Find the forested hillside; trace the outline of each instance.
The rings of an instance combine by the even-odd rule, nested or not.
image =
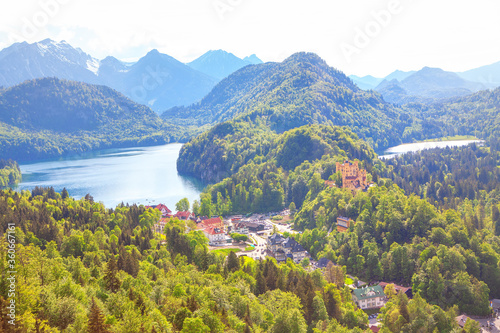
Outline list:
[[[465,199],[474,200],[482,200],[483,194],[500,190],[500,163],[498,152],[499,144],[497,139],[485,147],[473,145],[456,148],[435,149],[425,150],[418,153],[406,154],[383,161],[388,167],[381,176],[390,178],[407,193],[414,193],[439,206],[456,209]]]
[[[207,197],[201,199],[213,202],[213,213],[219,214],[277,211],[289,206],[293,202],[296,207],[300,208],[309,190],[318,191],[324,186],[324,182],[335,175],[335,163],[350,159],[360,159],[370,164],[375,155],[373,151],[366,143],[345,127],[331,127],[323,125],[308,125],[291,130],[271,138],[267,143],[248,144],[246,150],[240,150],[232,147],[228,149],[235,156],[213,156],[219,161],[224,159],[242,161],[245,165],[232,165],[232,169],[238,168],[238,171],[205,190]]]
[[[5,236],[9,223],[14,223],[16,244],[15,265],[17,271],[16,322],[18,331],[65,332],[187,332],[305,332],[316,327],[326,329],[330,332],[362,332],[367,323],[367,315],[352,303],[349,289],[339,281],[335,284],[325,278],[319,271],[309,272],[291,262],[278,265],[271,259],[257,262],[245,257],[238,259],[233,252],[226,256],[207,251],[207,240],[200,231],[189,231],[189,226],[175,219],[167,223],[165,235],[153,234],[151,227],[160,216],[153,210],[145,210],[143,206],[121,206],[111,209],[93,201],[91,196],[75,201],[64,191],[60,194],[48,189],[36,189],[31,192],[18,193],[10,190],[0,192],[1,231]],[[8,278],[4,273],[0,278],[0,311],[6,314]],[[1,330],[11,330],[5,316],[1,316]],[[2,237],[0,249],[4,257],[7,252],[6,238]],[[340,271],[339,278],[345,279],[345,274]],[[1,261],[3,271],[8,270]]]
[[[215,123],[235,119],[240,122],[247,118],[238,116],[249,115],[255,124],[262,122],[271,130],[278,133],[308,124],[322,124],[348,126],[357,134],[369,142],[375,149],[397,144],[415,137],[424,136],[437,130],[426,126],[424,133],[409,111],[395,107],[384,101],[378,93],[360,90],[351,80],[341,72],[329,66],[314,53],[297,53],[280,63],[268,63],[246,67],[234,73],[220,83],[199,103],[189,107],[172,109],[165,112],[163,118],[173,122],[188,123],[194,118],[197,124]],[[412,127],[419,128],[419,134],[412,132]]]
[[[374,162],[371,171],[378,185],[365,192],[352,193],[348,190],[325,186],[319,191],[309,190],[300,210],[294,215],[294,226],[304,232],[295,238],[316,258],[327,258],[340,265],[345,265],[348,273],[355,275],[364,281],[389,281],[409,286],[429,303],[438,305],[443,309],[451,309],[456,305],[459,311],[469,314],[485,315],[489,314],[488,299],[500,297],[500,229],[498,161],[497,142],[484,147],[473,146],[453,149],[433,150],[406,155],[382,162]],[[382,309],[382,322],[392,332],[413,331],[411,317],[405,315],[405,301],[398,300]],[[336,231],[328,232],[339,216],[345,216],[354,220],[348,232],[342,233]],[[396,322],[392,319],[400,315],[404,317]],[[394,181],[379,176],[390,176]],[[427,327],[424,331],[433,331]],[[443,328],[439,332],[450,330]]]
[[[183,134],[177,127],[164,122],[149,108],[135,103],[119,93],[107,87],[49,78],[31,81],[0,91],[0,156],[4,158],[13,158],[19,161],[25,161],[102,148],[160,144],[179,140]]]
[[[22,177],[21,172],[19,166],[16,161],[8,160],[4,160],[0,159],[0,188],[11,185],[15,185],[20,182]]]
[[[500,88],[493,90],[484,90],[468,96],[457,98],[445,103],[436,104],[426,107],[417,104],[412,106],[415,110],[416,115],[420,113],[422,118],[426,118],[430,122],[435,122],[436,126],[441,126],[448,135],[474,135],[480,138],[486,139],[500,136]]]

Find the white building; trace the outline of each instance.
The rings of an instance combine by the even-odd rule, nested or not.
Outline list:
[[[360,309],[379,308],[384,306],[386,302],[386,299],[384,291],[380,285],[375,285],[377,286],[366,287],[353,290],[353,299],[357,304]]]

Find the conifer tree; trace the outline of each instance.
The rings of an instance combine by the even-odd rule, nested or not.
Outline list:
[[[105,323],[104,316],[93,298],[92,299],[88,317],[88,327],[87,329],[89,333],[112,333],[109,329],[109,325]]]
[[[116,275],[117,275],[118,270],[116,260],[113,254],[111,257],[107,264],[106,272],[105,274],[104,281],[105,279],[107,289],[114,293],[115,292],[120,288],[120,282]]]

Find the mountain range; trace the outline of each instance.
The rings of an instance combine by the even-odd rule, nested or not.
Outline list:
[[[384,80],[374,89],[383,95],[385,100],[397,104],[406,104],[412,102],[432,103],[433,102],[454,97],[468,95],[478,91],[486,89],[486,86],[481,83],[469,81],[464,79],[457,74],[452,72],[447,72],[437,68],[424,67],[424,68],[408,76],[402,80],[394,79],[390,81]]]
[[[233,119],[241,115],[255,112],[264,114],[272,113],[270,126],[276,131],[281,132],[310,123],[328,123],[332,125],[353,126],[357,134],[373,139],[376,146],[384,140],[389,143],[398,143],[399,139],[394,131],[388,128],[395,128],[389,124],[401,114],[407,114],[384,101],[378,93],[361,90],[343,73],[327,65],[325,61],[313,53],[296,53],[280,63],[266,63],[242,68],[217,84],[211,92],[199,102],[190,106],[173,108],[163,113],[161,117],[178,124],[194,124],[198,126],[218,123]],[[409,116],[401,115],[401,119],[408,120]]]
[[[193,61],[186,64],[194,69],[220,80],[228,76],[232,73],[241,68],[251,64],[259,64],[263,62],[254,55],[241,59],[237,57],[233,54],[222,50],[209,51]]]
[[[378,92],[361,90],[343,73],[327,65],[324,60],[312,53],[296,53],[280,63],[268,63],[244,67],[223,80],[200,102],[188,107],[171,109],[165,112],[162,117],[176,123],[186,122],[195,120],[197,125],[216,124],[213,128],[188,142],[181,150],[178,162],[179,172],[194,176],[209,182],[218,181],[238,171],[240,167],[256,156],[256,150],[265,151],[276,135],[301,126],[315,124],[323,124],[329,126],[349,126],[353,132],[370,143],[371,147],[380,148],[401,143],[405,136],[418,132],[411,129],[420,129],[420,125],[408,110],[397,107],[383,100]],[[425,126],[432,132],[437,132],[430,126]],[[429,134],[420,130],[419,135]]]
[[[437,68],[433,68],[425,67],[418,71],[410,71],[406,72],[397,70],[384,78],[379,78],[368,75],[368,76],[361,77],[354,75],[348,76],[362,89],[368,90],[372,89],[380,92],[387,101],[399,104],[403,104],[413,102],[430,103],[437,102],[444,99],[471,94],[480,90],[488,89],[492,89],[500,86],[500,62],[473,69],[463,72],[450,72]]]
[[[136,102],[147,105],[158,113],[174,106],[189,105],[203,98],[219,80],[231,72],[249,64],[261,62],[255,55],[242,59],[223,51],[215,51],[209,52],[193,62],[189,66],[165,54],[153,50],[134,63],[125,63],[113,57],[107,57],[103,60],[99,60],[87,54],[78,48],[74,48],[64,41],[58,42],[48,39],[39,42],[30,44],[26,42],[14,44],[0,51],[0,86],[9,87],[35,78],[52,77],[94,84],[106,85],[122,93]],[[215,77],[206,73],[216,73]]]

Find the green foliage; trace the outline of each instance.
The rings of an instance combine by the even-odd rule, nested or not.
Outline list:
[[[21,171],[17,162],[10,160],[0,160],[0,188],[8,186],[16,185],[20,182],[22,178]]]
[[[91,333],[107,333],[111,332],[109,329],[109,325],[105,324],[104,316],[103,315],[101,310],[96,303],[94,298],[92,298],[92,299],[89,312],[88,321],[88,332]]]
[[[25,161],[59,156],[71,153],[80,153],[88,151],[115,147],[148,146],[183,140],[186,131],[163,121],[148,107],[134,103],[119,93],[107,87],[49,78],[28,81],[0,92],[0,156]]]
[[[175,206],[177,211],[189,211],[190,207],[189,201],[187,198],[183,198],[177,202]]]
[[[322,286],[326,284],[321,274],[310,274],[292,262],[278,265],[274,260],[256,261],[247,257],[239,258],[231,251],[228,256],[208,251],[207,240],[200,231],[188,231],[185,221],[172,219],[165,225],[165,236],[152,233],[150,225],[143,221],[150,212],[142,206],[118,206],[114,209],[107,209],[101,204],[88,199],[75,200],[69,197],[65,198],[49,189],[36,188],[31,193],[27,191],[20,193],[10,190],[0,191],[0,228],[4,236],[0,238],[0,254],[5,257],[7,253],[6,230],[10,222],[16,224],[16,265],[19,282],[16,306],[19,328],[25,331],[37,330],[79,332],[170,332],[174,331],[191,332],[253,331],[268,332],[306,332],[316,321],[331,318],[329,313],[352,313],[354,306],[350,297],[340,298],[343,291],[332,284],[324,295]],[[343,323],[365,325],[367,321],[364,317],[350,318]],[[0,290],[0,312],[5,313],[2,301],[8,296],[5,288]],[[0,285],[6,286],[8,281],[4,275],[0,280]],[[0,269],[6,270],[6,261],[1,261]]]
[[[243,234],[233,233],[230,234],[230,235],[233,240],[237,242],[246,242],[248,240],[248,236]]]
[[[324,183],[335,171],[335,163],[350,158],[361,158],[370,160],[375,157],[374,152],[361,140],[346,128],[311,125],[291,130],[281,135],[270,145],[264,156],[253,160],[244,165],[233,175],[206,189],[204,193],[210,194],[210,199],[204,194],[201,199],[211,203],[217,202],[216,212],[220,214],[276,211],[281,210],[293,203],[297,208],[301,206],[307,195],[314,196],[324,187]],[[293,150],[283,148],[296,136],[313,138],[320,147],[321,154],[302,154],[301,163],[292,170],[285,170],[277,161],[277,155],[286,160],[292,158]],[[249,150],[258,149],[249,145]]]

